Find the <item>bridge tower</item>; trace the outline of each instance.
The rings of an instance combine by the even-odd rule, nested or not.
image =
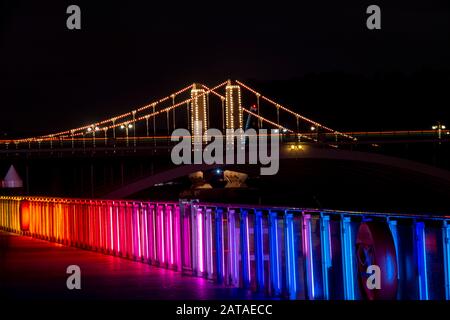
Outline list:
[[[241,91],[240,86],[232,83],[229,79],[226,87],[225,106],[225,118],[226,140],[226,150],[234,149],[235,139],[237,139],[239,145],[242,149],[245,141],[244,136],[241,132],[237,136],[234,134],[236,130],[241,129],[243,130],[243,112],[241,98]]]
[[[191,98],[192,98],[190,114],[191,128],[191,132],[194,138],[203,136],[203,139],[207,139],[205,133],[208,128],[208,115],[207,99],[205,89],[201,88],[199,85],[194,83],[191,92]]]
[[[233,83],[229,79],[226,88],[226,96],[225,119],[225,125],[227,130],[230,129],[234,130],[238,129],[243,128],[243,113],[241,99],[241,93],[240,86],[231,84]]]

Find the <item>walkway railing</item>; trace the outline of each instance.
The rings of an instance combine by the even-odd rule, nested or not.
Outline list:
[[[450,216],[413,215],[360,212],[347,212],[327,210],[202,203],[195,201],[163,202],[120,200],[96,200],[26,197],[0,197],[0,229],[80,248],[131,259],[209,279],[228,286],[241,287],[275,296],[297,299],[450,299]],[[366,267],[373,264],[381,267],[381,289],[366,289]]]

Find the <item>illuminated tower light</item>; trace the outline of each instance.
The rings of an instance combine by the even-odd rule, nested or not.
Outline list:
[[[226,130],[232,130],[233,132],[237,129],[243,129],[243,112],[241,98],[241,91],[239,85],[232,85],[230,80],[226,87],[226,104],[225,108],[226,126]],[[230,137],[226,140],[230,141],[228,143],[234,144],[234,137]]]
[[[197,89],[197,85],[195,83],[191,92],[191,100],[192,98],[191,107],[191,126],[194,137],[203,136],[203,140],[206,141],[207,137],[205,133],[208,128],[207,117],[207,103],[206,94],[204,89]]]

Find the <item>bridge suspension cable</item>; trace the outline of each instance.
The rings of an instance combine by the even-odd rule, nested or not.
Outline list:
[[[183,101],[162,109],[136,117],[136,113],[140,113],[150,108],[153,108],[162,103],[168,101],[174,97],[192,88],[194,85],[190,85],[170,95],[132,111],[97,122],[93,124],[80,127],[52,134],[41,136],[10,140],[7,142],[12,143],[31,142],[35,141],[39,142],[46,141],[55,141],[60,139],[84,136],[87,130],[91,128],[96,131],[113,129],[118,127],[125,126],[144,120],[146,121],[150,118],[156,117],[156,116],[175,109],[185,104],[190,103],[193,99],[192,97]],[[213,90],[217,90],[228,82],[224,82],[209,90],[197,95],[197,98],[207,94]],[[133,117],[133,119],[119,122],[116,121],[127,117]],[[103,125],[110,123],[110,125],[106,126]]]
[[[298,136],[312,141],[317,142],[317,139],[312,138],[307,136],[300,133],[296,133],[292,130],[282,126],[259,115],[245,108],[242,108],[244,112],[245,112],[253,116],[258,119],[286,132],[290,133],[294,133]]]
[[[269,124],[279,129],[281,129],[291,133],[294,133],[294,131],[278,124],[264,117],[249,110],[250,109],[243,108],[243,111],[253,116],[259,120]],[[206,90],[211,90],[210,92],[223,100],[225,99],[225,97],[215,91],[214,89],[212,90],[204,84],[200,85]],[[300,133],[301,132],[296,132],[297,135],[302,138],[317,142],[318,140],[305,135]],[[330,129],[333,133],[337,131],[334,131]],[[321,124],[316,123],[319,125]]]
[[[116,124],[108,127],[109,128],[117,127],[122,125],[126,125],[151,118],[161,114],[163,114],[186,104],[187,103],[191,102],[195,99],[191,97],[183,101],[177,103],[173,105],[145,115],[143,115],[133,120],[131,120],[121,123]],[[201,97],[210,93],[214,90],[216,90],[225,85],[226,85],[226,82],[224,82],[202,93],[198,94],[195,98],[197,98]]]
[[[289,113],[294,116],[303,120],[319,128],[326,130],[335,134],[352,140],[356,140],[355,138],[351,136],[346,134],[332,129],[319,123],[291,110],[290,109],[279,104],[267,97],[261,94],[255,90],[243,83],[237,80],[236,79],[236,83],[247,90],[258,96],[259,98],[264,100],[274,106],[284,111]]]
[[[66,136],[68,138],[74,136],[79,136],[83,134],[90,128],[94,128],[98,127],[103,126],[108,123],[112,123],[113,125],[106,127],[111,128],[118,127],[122,125],[132,123],[129,121],[124,121],[116,125],[114,125],[116,121],[127,117],[131,117],[135,114],[156,106],[164,102],[169,101],[173,97],[178,95],[192,88],[192,84],[179,90],[171,94],[156,101],[152,102],[132,111],[121,114],[92,124],[51,134],[40,136],[26,138],[20,139],[15,139],[10,141],[11,143],[15,143],[35,141],[40,141],[57,140],[57,138]]]

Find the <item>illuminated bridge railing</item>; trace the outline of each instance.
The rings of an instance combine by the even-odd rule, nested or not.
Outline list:
[[[450,216],[385,214],[307,209],[281,208],[220,204],[207,204],[194,201],[160,202],[117,200],[91,200],[27,197],[0,197],[0,229],[63,244],[131,259],[209,279],[228,286],[241,287],[272,296],[297,299],[450,299],[450,241]],[[366,268],[370,265],[379,265],[381,272],[381,289],[368,289]]]

